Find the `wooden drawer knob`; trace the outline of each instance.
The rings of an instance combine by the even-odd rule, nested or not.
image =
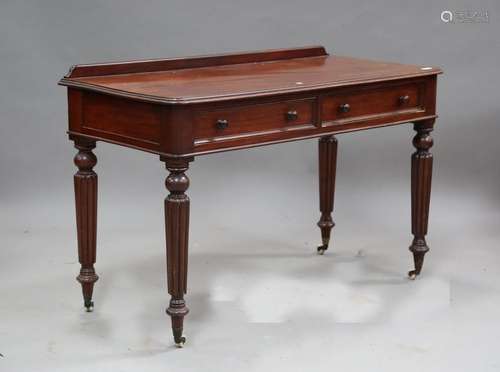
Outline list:
[[[293,121],[298,119],[298,112],[295,110],[291,110],[286,113],[286,119],[289,121]]]
[[[350,110],[350,105],[346,103],[339,105],[339,111],[342,113],[348,113]]]
[[[229,124],[228,120],[222,119],[218,119],[216,123],[216,127],[218,130],[222,130],[226,129],[229,125]]]
[[[410,99],[411,98],[407,95],[403,95],[405,96],[400,96],[398,100],[399,105],[405,105],[409,103]]]

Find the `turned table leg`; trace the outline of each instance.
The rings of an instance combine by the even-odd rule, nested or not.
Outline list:
[[[423,264],[425,254],[429,249],[426,242],[425,237],[427,233],[430,201],[432,172],[433,157],[429,150],[433,144],[433,140],[429,133],[433,130],[434,119],[420,122],[414,124],[414,129],[417,133],[413,139],[413,144],[416,149],[412,156],[411,177],[411,195],[412,234],[414,238],[409,250],[413,253],[415,269],[408,273],[410,279],[414,279],[420,274]]]
[[[77,277],[77,281],[81,283],[85,307],[89,312],[93,310],[92,296],[94,283],[98,280],[94,267],[96,259],[96,240],[97,218],[97,174],[92,170],[98,161],[92,150],[96,145],[94,141],[78,138],[74,140],[78,152],[74,158],[74,162],[78,169],[77,173],[74,176],[74,184],[76,208],[76,216],[78,247],[78,255],[81,266],[80,273]]]
[[[320,138],[319,143],[319,192],[321,216],[317,225],[321,229],[322,245],[317,248],[318,254],[323,254],[328,248],[331,230],[335,224],[332,219],[331,213],[333,211],[336,173],[337,149],[337,140],[333,135]]]
[[[189,160],[178,160],[174,161],[166,160],[166,167],[170,173],[166,179],[165,184],[170,193],[165,200],[166,251],[167,255],[167,272],[168,292],[171,296],[169,307],[165,311],[171,318],[173,335],[176,345],[180,347],[185,343],[185,338],[183,335],[183,323],[184,317],[189,312],[184,299],[184,295],[186,292],[188,255],[189,213],[190,202],[188,197],[185,193],[189,186],[189,180],[185,173],[188,168]]]

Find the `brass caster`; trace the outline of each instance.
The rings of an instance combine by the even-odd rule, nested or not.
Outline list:
[[[412,270],[408,272],[408,276],[410,280],[415,280],[417,276],[417,274],[415,270]]]
[[[182,336],[179,339],[175,340],[175,344],[177,348],[183,348],[186,341],[186,337]]]
[[[94,305],[93,301],[85,301],[85,305],[84,305],[86,309],[86,312],[93,312],[94,306]]]
[[[325,251],[327,250],[327,246],[323,245],[317,247],[317,253],[320,255],[324,255]]]

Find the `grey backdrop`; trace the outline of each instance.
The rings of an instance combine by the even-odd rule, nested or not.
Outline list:
[[[11,363],[15,370],[29,369],[19,347],[38,327],[45,336],[26,346],[39,366],[70,362],[72,367],[87,363],[84,356],[78,359],[68,345],[93,330],[89,321],[71,317],[80,314],[80,293],[73,277],[77,272],[72,183],[74,150],[65,133],[67,126],[66,89],[55,85],[72,64],[119,60],[167,57],[321,44],[332,54],[437,66],[445,70],[438,80],[438,121],[433,135],[435,160],[429,241],[431,248],[423,274],[440,278],[451,288],[462,288],[467,303],[474,303],[471,318],[484,317],[485,299],[498,298],[498,287],[494,287],[494,273],[498,274],[500,206],[499,86],[500,30],[498,1],[396,1],[392,0],[318,1],[223,0],[215,1],[148,1],[2,0],[0,7],[0,190],[1,220],[0,325],[0,365]],[[192,184],[188,192],[192,201],[190,289],[196,292],[187,299],[193,310],[186,323],[196,341],[195,325],[226,322],[219,318],[203,318],[202,310],[220,307],[202,299],[211,289],[202,284],[230,267],[253,281],[253,276],[277,270],[270,261],[285,270],[279,255],[304,255],[307,261],[319,242],[317,195],[317,140],[305,141],[196,158],[189,172]],[[151,348],[160,354],[170,337],[162,309],[168,301],[164,291],[163,181],[166,173],[157,156],[99,143],[97,149],[100,198],[97,270],[102,277],[96,286],[97,306],[110,307],[113,295],[121,301],[114,309],[121,312],[151,287],[161,295],[140,310],[140,319],[147,324],[145,334],[159,328],[157,344],[139,342],[148,362]],[[412,125],[404,126],[340,135],[333,252],[326,259],[335,271],[336,262],[366,255],[376,263],[382,287],[387,275],[401,279],[410,266],[409,177]],[[485,24],[444,24],[440,19],[441,10],[488,10],[491,22]],[[257,365],[268,367],[272,357],[254,365],[249,361],[264,350],[241,352],[220,347],[214,354],[222,359],[236,352],[240,369]],[[129,333],[104,352],[104,364],[127,355],[127,342],[136,339]],[[109,335],[122,327],[107,317],[94,331],[110,345]],[[112,271],[129,277],[137,292],[120,292],[114,286]],[[488,368],[499,367],[484,347],[468,362]],[[465,343],[438,350],[451,357],[475,342],[465,339],[475,333],[467,328],[461,335]],[[62,307],[68,311],[63,332],[54,314],[37,323],[34,319]],[[264,271],[234,257],[268,255]],[[214,327],[206,332],[222,339],[244,322],[239,318],[223,332]],[[348,356],[364,349],[369,354],[372,341],[353,342],[351,351],[343,350]],[[389,353],[403,362],[409,349],[394,347]],[[288,355],[289,371],[300,366],[296,355]],[[89,359],[104,350],[85,344]],[[276,344],[293,338],[291,334],[277,332]],[[306,315],[291,318],[309,330]],[[257,330],[247,350],[263,341]],[[216,366],[200,358],[189,361],[194,365]],[[499,324],[493,321],[473,329],[486,330]],[[394,307],[388,287],[385,308]],[[360,280],[371,274],[361,270],[354,275]],[[299,277],[317,274],[304,268]],[[383,367],[401,367],[392,359]],[[253,331],[243,330],[240,337],[251,337]],[[486,292],[474,301],[466,296]],[[442,331],[450,333],[462,320]],[[372,363],[369,356],[354,363]],[[402,344],[407,340],[410,333],[400,335]],[[191,345],[206,351],[208,344]],[[413,355],[422,364],[430,359]],[[258,304],[272,313],[264,300]],[[219,259],[206,258],[219,251]],[[315,302],[314,292],[306,300]],[[462,359],[454,367],[467,365]]]

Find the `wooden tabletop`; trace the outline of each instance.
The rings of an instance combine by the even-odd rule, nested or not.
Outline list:
[[[219,101],[309,90],[408,78],[442,73],[439,68],[367,60],[333,55],[329,56],[321,46],[295,49],[258,52],[161,60],[138,61],[93,65],[84,65],[74,66],[68,75],[60,81],[61,85],[106,93],[145,101],[178,104]]]

